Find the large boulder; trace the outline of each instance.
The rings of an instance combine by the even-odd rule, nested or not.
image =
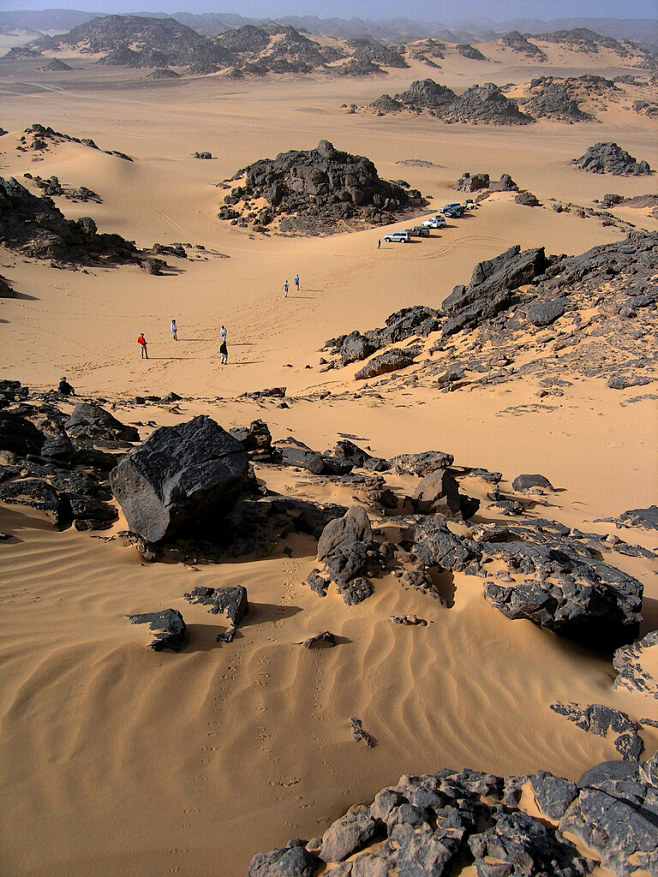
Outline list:
[[[125,514],[130,529],[153,543],[181,535],[212,529],[217,518],[229,510],[237,499],[248,468],[248,459],[243,445],[208,416],[199,416],[190,421],[173,427],[161,427],[110,471],[110,485]]]
[[[651,173],[651,168],[645,160],[638,161],[615,142],[599,142],[592,146],[579,158],[573,159],[573,163],[583,170],[594,173],[611,173],[615,175],[646,175]]]
[[[95,403],[79,402],[75,407],[65,425],[68,434],[74,438],[92,440],[100,438],[112,441],[137,442],[141,439],[137,428],[122,423],[110,413]]]

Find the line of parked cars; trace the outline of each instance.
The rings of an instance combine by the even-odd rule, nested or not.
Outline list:
[[[458,202],[451,202],[441,207],[436,215],[427,219],[422,221],[420,225],[401,231],[396,231],[388,233],[384,237],[384,242],[399,242],[408,243],[412,237],[429,237],[431,229],[439,229],[446,226],[446,218],[461,218],[470,202],[467,201],[462,204]]]

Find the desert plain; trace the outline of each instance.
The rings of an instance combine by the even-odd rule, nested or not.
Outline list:
[[[624,222],[655,233],[658,219],[648,208],[612,207],[622,225],[607,225],[585,211],[552,209],[555,202],[591,209],[609,191],[630,198],[655,192],[655,177],[585,174],[570,162],[597,141],[613,141],[656,168],[656,119],[632,112],[626,100],[596,108],[597,122],[541,121],[522,127],[446,123],[426,115],[349,112],[430,75],[458,92],[477,82],[526,83],[534,76],[638,74],[618,58],[551,48],[548,62],[536,66],[489,46],[481,66],[456,57],[431,73],[420,61],[380,77],[309,75],[234,79],[217,75],[154,82],[141,70],[101,67],[85,56],[67,58],[71,72],[44,72],[34,58],[0,61],[0,176],[24,181],[25,172],[98,192],[101,204],[54,200],[69,220],[91,215],[101,232],[117,233],[141,246],[189,243],[187,259],[166,258],[172,269],[154,277],[134,265],[67,270],[2,247],[0,271],[19,295],[0,300],[3,375],[44,394],[65,374],[77,396],[57,403],[67,413],[81,399],[97,400],[145,438],[156,428],[207,414],[228,430],[262,418],[276,440],[293,437],[322,452],[346,436],[381,458],[439,449],[454,455],[455,465],[500,472],[503,493],[520,473],[542,473],[556,490],[535,495],[524,513],[656,550],[655,531],[600,520],[656,503],[658,428],[655,385],[612,390],[603,377],[562,372],[563,394],[539,398],[541,375],[446,392],[426,381],[361,382],[353,378],[361,363],[323,371],[326,339],[383,326],[388,314],[417,304],[438,308],[456,284],[467,284],[475,265],[516,245],[572,255],[625,238]],[[304,582],[317,560],[314,537],[291,531],[265,550],[216,562],[149,562],[115,535],[127,527],[123,517],[102,533],[55,530],[48,519],[22,505],[0,505],[3,625],[0,712],[3,873],[13,877],[242,876],[256,852],[318,836],[350,806],[405,775],[466,767],[502,775],[526,775],[543,769],[575,781],[589,766],[619,757],[611,739],[586,733],[548,708],[557,701],[608,705],[636,721],[658,718],[655,698],[612,686],[616,673],[609,657],[525,620],[509,620],[483,600],[482,579],[454,572],[442,602],[408,588],[387,572],[373,580],[374,595],[357,605],[347,606],[332,587],[322,600]],[[464,196],[454,186],[464,172],[507,173],[541,202],[533,208],[516,203],[512,192],[495,193],[445,228],[405,245],[377,241],[413,220],[326,235],[259,233],[218,219],[225,181],[256,160],[294,149],[312,149],[324,138],[341,150],[371,158],[384,180],[403,179],[430,199],[419,219]],[[263,485],[288,497],[352,506],[355,487],[293,468],[255,465]],[[251,610],[232,643],[215,642],[221,623],[182,595],[195,587],[246,586]],[[182,651],[149,651],[144,627],[128,625],[125,616],[170,607],[180,610],[189,628]],[[644,584],[641,636],[658,626],[658,591],[655,558],[616,553],[606,560]],[[101,147],[61,141],[36,154],[16,149],[25,128],[37,122]],[[471,524],[509,521],[487,503],[490,485],[472,478],[463,488],[482,503]],[[303,649],[301,641],[327,629],[339,639],[334,649]],[[414,490],[409,476],[386,473],[386,484],[401,498]],[[372,749],[354,740],[349,720],[356,715],[377,743]],[[658,728],[646,723],[641,730],[645,759],[657,750]],[[287,408],[276,398],[244,396],[270,387],[286,387]],[[182,398],[177,404],[135,403],[135,397],[162,397],[172,390]],[[229,365],[219,363],[219,327],[228,328]],[[390,616],[422,616],[426,626],[394,625]],[[140,359],[136,337],[145,332],[150,359]],[[297,273],[301,284],[284,298],[283,283]],[[656,645],[646,667],[657,677]],[[170,338],[170,319],[178,320],[178,341]],[[132,157],[132,163],[100,150],[117,150]],[[193,158],[199,149],[212,152],[211,161]]]

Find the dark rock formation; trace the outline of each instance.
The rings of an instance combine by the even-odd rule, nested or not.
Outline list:
[[[121,263],[154,264],[158,274],[165,263],[159,260],[150,259],[132,243],[115,234],[98,234],[93,220],[87,217],[76,220],[67,220],[49,197],[36,198],[13,178],[6,180],[0,178],[0,242],[11,249],[20,249],[25,255],[54,260],[66,264],[106,264]]]
[[[149,74],[147,78],[157,80],[180,79],[180,74],[175,71],[168,68],[156,68],[153,72]]]
[[[457,53],[470,60],[483,61],[488,59],[477,49],[470,44],[457,44],[456,49]]]
[[[639,162],[632,156],[615,143],[611,142],[600,142],[592,146],[579,158],[573,159],[573,163],[582,170],[594,173],[611,173],[615,175],[646,175],[652,172],[647,162],[643,160]]]
[[[412,501],[415,511],[424,514],[459,515],[461,511],[461,505],[458,482],[448,469],[440,469],[426,475],[419,483],[413,495]]]
[[[232,435],[241,442],[250,459],[256,462],[274,462],[279,459],[279,455],[273,446],[271,434],[267,424],[260,420],[255,420],[248,427],[240,428],[233,428],[229,430]]]
[[[541,490],[549,490],[553,491],[554,489],[550,482],[545,476],[538,474],[521,474],[512,481],[512,488],[517,492],[526,492],[538,488]]]
[[[382,180],[370,159],[336,150],[331,143],[323,139],[315,150],[303,151],[296,150],[279,154],[275,160],[263,159],[238,172],[232,181],[240,181],[224,199],[225,205],[219,212],[220,219],[239,219],[242,224],[270,225],[275,219],[285,218],[285,224],[279,226],[282,231],[309,231],[314,224],[316,231],[334,231],[344,223],[388,223],[407,211],[418,211],[426,202],[418,191]],[[253,199],[264,198],[268,206],[255,213],[249,206]]]
[[[628,510],[622,513],[618,520],[619,526],[632,527],[638,527],[649,530],[653,529],[658,531],[658,506],[652,505],[647,508],[643,508]]]
[[[330,862],[337,877],[384,877],[389,874],[412,875],[444,875],[461,870],[466,860],[481,877],[585,877],[599,862],[616,877],[654,873],[658,864],[658,830],[656,826],[656,793],[658,786],[658,761],[656,756],[646,762],[605,762],[587,771],[575,784],[542,771],[531,777],[500,777],[467,769],[457,772],[446,768],[425,776],[402,776],[397,784],[382,789],[370,804],[353,805],[320,836],[307,842],[292,840],[286,847],[253,857],[248,877],[310,877]],[[521,789],[527,781],[533,790],[540,813],[539,818],[520,809]],[[568,838],[575,835],[594,858],[585,858]]]
[[[355,380],[363,380],[372,378],[386,373],[403,369],[413,364],[415,359],[414,353],[397,348],[392,348],[386,352],[376,355],[354,374]]]
[[[347,41],[348,46],[354,50],[352,58],[357,64],[370,63],[375,64],[381,67],[389,67],[401,69],[409,66],[400,53],[393,48],[369,37],[351,39]]]
[[[70,502],[46,481],[39,478],[24,477],[17,480],[0,483],[0,501],[10,504],[26,505],[46,515],[57,529],[62,530],[70,526],[73,515]]]
[[[372,456],[349,440],[344,439],[338,441],[335,447],[334,452],[336,458],[359,468],[364,468],[379,472],[390,468],[389,462],[381,458]]]
[[[650,649],[653,655],[658,651],[658,631],[654,630],[645,635],[642,639],[634,643],[620,647],[614,654],[613,665],[618,674],[613,684],[613,688],[624,688],[632,692],[644,694],[658,701],[658,679],[643,664],[648,661],[651,668],[651,660]]]
[[[136,427],[123,424],[109,412],[94,403],[78,402],[65,424],[67,432],[70,436],[79,439],[85,439],[91,442],[101,439],[111,442],[131,443],[140,441],[140,435]]]
[[[73,69],[71,66],[62,61],[54,58],[41,68],[45,71],[54,72],[63,72],[72,71]]]
[[[441,470],[450,468],[454,464],[454,459],[453,455],[445,452],[437,451],[427,451],[415,454],[404,454],[393,457],[389,462],[397,474],[408,473],[423,477],[431,473]]]
[[[218,518],[232,507],[237,498],[248,468],[248,459],[241,443],[208,417],[200,416],[188,422],[172,427],[160,427],[110,473],[110,481],[114,494],[122,507],[130,528],[149,542],[154,543],[185,533],[192,534],[210,530],[217,525]]]
[[[315,475],[345,475],[351,471],[352,464],[344,460],[311,450],[307,445],[293,438],[289,438],[275,443],[275,447],[283,465],[299,467],[307,470]]]
[[[393,100],[389,95],[383,95],[368,107],[381,115],[387,112],[398,112],[402,109],[418,112],[424,112],[448,122],[457,122],[495,124],[527,124],[533,121],[532,117],[520,111],[516,102],[506,97],[500,88],[492,83],[488,83],[483,86],[475,85],[459,96],[448,88],[430,79],[414,81],[407,91],[395,95]]]
[[[515,203],[525,206],[534,207],[541,206],[539,201],[535,195],[527,191],[521,191],[516,195],[515,199]]]
[[[468,327],[472,328],[484,318],[493,317],[500,311],[509,307],[512,301],[512,294],[518,287],[529,283],[545,271],[547,263],[543,248],[522,251],[518,245],[491,260],[479,263],[475,268],[469,286],[457,285],[443,303],[443,310],[449,318],[443,326],[443,334],[447,336]]]
[[[572,122],[591,121],[594,116],[580,109],[578,101],[573,94],[570,80],[558,80],[552,77],[541,77],[530,82],[530,97],[523,101],[523,109],[536,118],[547,118],[561,121]]]
[[[534,61],[542,63],[548,60],[546,55],[536,44],[532,43],[524,36],[517,31],[512,31],[502,36],[501,41],[504,45],[510,48],[514,51]]]
[[[485,173],[479,173],[471,175],[469,172],[465,172],[456,184],[456,189],[459,191],[464,191],[470,193],[489,188],[490,180],[489,175]]]
[[[185,599],[194,604],[200,604],[209,606],[209,612],[215,615],[220,614],[225,616],[230,623],[228,630],[217,635],[217,641],[229,643],[233,641],[238,626],[249,612],[249,606],[246,587],[239,585],[234,586],[213,588],[209,587],[197,587],[191,592],[184,595]]]
[[[149,624],[150,630],[154,632],[154,639],[149,643],[149,647],[155,651],[160,651],[166,648],[179,651],[185,641],[186,627],[183,617],[177,610],[170,608],[159,612],[141,614],[128,616],[129,622],[133,624]]]
[[[643,749],[643,743],[638,734],[638,727],[619,711],[600,704],[596,704],[585,707],[580,707],[574,703],[566,704],[554,703],[549,706],[555,712],[564,716],[583,730],[605,738],[611,733],[614,737],[614,745],[623,760],[637,761]]]
[[[303,641],[303,646],[307,649],[328,648],[332,648],[337,645],[337,641],[335,635],[329,631],[324,631]]]

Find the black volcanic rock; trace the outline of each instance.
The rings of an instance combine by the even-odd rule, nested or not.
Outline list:
[[[462,94],[460,98],[449,107],[443,117],[455,121],[507,125],[525,125],[533,122],[532,117],[522,112],[515,101],[507,98],[499,87],[492,83],[487,83],[483,86],[475,85]]]
[[[480,51],[470,44],[457,44],[456,49],[457,53],[470,60],[483,61],[487,59]]]
[[[267,214],[267,225],[275,218],[286,218],[286,228],[302,230],[311,225],[320,230],[332,231],[346,223],[388,223],[406,211],[417,210],[426,203],[419,192],[381,179],[374,165],[369,159],[337,150],[327,141],[323,139],[314,150],[280,153],[275,160],[265,159],[256,162],[237,174],[234,180],[244,179],[224,200],[227,207],[220,210],[219,218],[231,218],[236,212],[245,214],[244,222],[263,222],[263,213]],[[264,198],[269,206],[259,214],[246,213],[247,206],[252,200]],[[236,205],[242,207],[242,211],[235,211]]]
[[[614,142],[600,142],[591,147],[579,158],[571,160],[581,169],[593,173],[611,173],[615,175],[646,175],[652,172],[646,160],[638,161]]]
[[[51,59],[42,69],[45,71],[60,72],[64,72],[74,70],[71,66],[62,61],[58,59]]]
[[[535,61],[542,62],[547,61],[547,56],[536,44],[532,43],[524,36],[517,31],[513,31],[501,36],[501,43],[516,52]]]
[[[531,91],[532,97],[524,102],[524,109],[536,118],[546,118],[572,122],[579,121],[588,121],[592,119],[591,115],[581,110],[577,101],[570,95],[565,82],[556,81],[549,77],[535,80],[531,84]]]
[[[368,37],[356,38],[348,40],[348,46],[354,50],[352,58],[357,64],[370,63],[380,66],[396,68],[401,69],[409,66],[400,53],[393,48]]]
[[[395,100],[409,109],[427,109],[440,115],[442,110],[451,105],[457,98],[455,92],[429,78],[424,80],[414,81],[406,91],[395,95]]]
[[[618,710],[599,704],[581,707],[574,703],[564,704],[558,702],[550,705],[551,709],[574,723],[583,730],[601,737],[613,736],[615,747],[625,761],[637,761],[643,749],[643,743],[638,734],[638,727]]]
[[[372,378],[390,372],[405,368],[414,363],[415,357],[414,353],[397,348],[393,348],[375,356],[371,359],[360,369],[354,375],[355,380],[363,380]]]
[[[143,265],[150,262],[157,266],[157,274],[165,262],[149,258],[132,243],[116,234],[98,234],[94,221],[87,216],[77,220],[67,220],[49,197],[36,197],[13,178],[7,180],[0,178],[0,242],[12,249],[19,249],[28,256],[54,260],[64,263],[92,264],[115,263],[135,263]]]
[[[186,626],[180,611],[171,608],[159,612],[140,614],[128,616],[129,622],[133,624],[148,624],[150,630],[154,632],[153,640],[149,643],[149,647],[155,651],[159,651],[168,648],[178,652],[184,643],[186,632]]]
[[[124,512],[130,529],[152,544],[182,533],[195,533],[211,530],[236,501],[248,468],[248,458],[241,443],[207,416],[199,416],[190,421],[173,427],[161,427],[130,454],[109,474],[111,487]]]

